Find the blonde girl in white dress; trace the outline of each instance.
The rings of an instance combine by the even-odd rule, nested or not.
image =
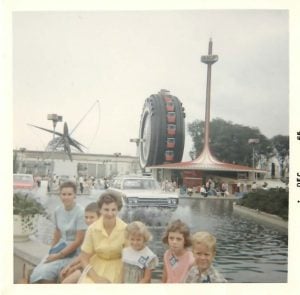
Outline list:
[[[122,254],[123,267],[122,272],[122,279],[123,283],[151,283],[152,270],[158,265],[158,259],[156,255],[151,251],[147,245],[147,241],[151,240],[152,236],[148,229],[143,223],[138,221],[134,221],[127,226],[125,230],[125,237],[126,241],[129,246],[123,249]]]

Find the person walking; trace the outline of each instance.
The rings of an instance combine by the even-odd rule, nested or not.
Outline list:
[[[80,176],[79,179],[80,193],[83,194],[84,186],[84,180],[82,176]]]

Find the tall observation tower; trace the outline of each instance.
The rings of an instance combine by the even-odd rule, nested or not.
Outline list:
[[[212,156],[209,145],[210,131],[210,111],[211,89],[211,69],[213,64],[218,61],[218,55],[213,55],[212,52],[213,43],[211,37],[209,41],[208,51],[208,55],[205,55],[201,56],[201,62],[207,64],[207,75],[206,96],[205,121],[205,134],[203,150],[202,151],[198,158],[193,161],[194,163],[205,162],[209,163],[211,162],[218,163],[219,161]]]
[[[206,95],[206,99],[205,120],[205,139],[204,146],[209,146],[210,129],[209,125],[210,121],[210,109],[211,89],[211,68],[214,63],[218,61],[218,55],[212,55],[212,47],[213,43],[211,38],[209,41],[208,55],[203,55],[201,58],[201,62],[207,64],[207,78]]]

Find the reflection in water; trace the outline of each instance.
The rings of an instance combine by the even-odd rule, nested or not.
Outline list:
[[[160,262],[159,266],[154,272],[153,278],[161,279],[162,269],[162,258],[167,246],[162,243],[161,239],[167,223],[171,220],[180,219],[189,225],[192,233],[199,231],[208,231],[215,235],[217,239],[217,253],[214,264],[226,278],[230,282],[263,282],[267,283],[278,282],[287,282],[287,268],[288,236],[274,228],[256,223],[255,221],[233,213],[232,200],[220,199],[193,199],[185,198],[180,200],[178,208],[174,211],[164,209],[164,210],[154,208],[150,209],[135,208],[130,210],[122,209],[120,215],[126,222],[130,222],[134,220],[140,220],[148,225],[153,235],[153,239],[149,244],[150,248],[158,255]],[[53,226],[51,222],[41,218],[38,230],[38,238],[44,242],[49,243]],[[97,200],[96,196],[78,197],[78,202],[84,206],[91,202]],[[56,197],[52,196],[52,199],[46,202],[50,213],[58,203],[58,199],[54,201]]]

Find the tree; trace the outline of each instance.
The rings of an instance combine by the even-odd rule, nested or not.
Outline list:
[[[17,153],[14,149],[13,154],[13,173],[17,173],[18,166]]]
[[[218,118],[211,120],[210,127],[210,147],[213,154],[218,160],[229,163],[252,166],[252,158],[253,154],[252,145],[247,144],[250,138],[255,138],[259,139],[259,143],[255,145],[255,161],[257,161],[261,154],[265,155],[269,157],[273,151],[272,142],[263,135],[260,132],[258,128],[252,128],[237,124]],[[196,120],[189,124],[188,125],[188,131],[192,138],[194,144],[193,149],[197,156],[199,155],[203,148],[204,140],[204,128],[205,122],[203,121]]]
[[[195,120],[191,123],[188,123],[188,132],[192,138],[193,143],[193,147],[189,154],[192,159],[198,156],[199,155],[199,151],[202,150],[203,145],[204,133],[204,122],[199,120]]]
[[[275,149],[275,154],[280,164],[281,172],[281,177],[285,176],[284,175],[285,168],[288,168],[288,163],[287,159],[289,155],[289,136],[278,135],[271,138],[271,141]]]

